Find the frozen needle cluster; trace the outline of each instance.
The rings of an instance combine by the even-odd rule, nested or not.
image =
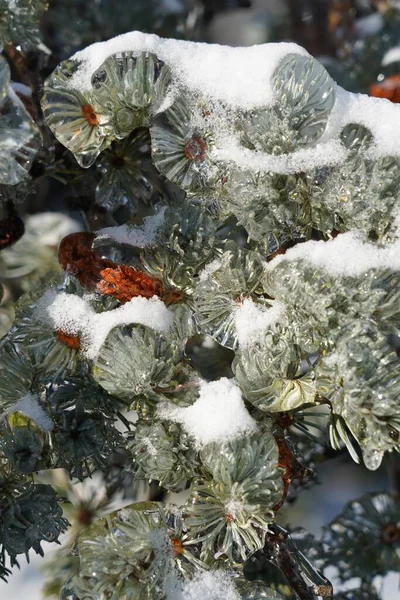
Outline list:
[[[301,453],[328,438],[335,449],[347,446],[353,458],[376,470],[384,455],[400,449],[400,364],[398,359],[400,316],[400,109],[386,101],[351,94],[338,87],[320,63],[295,44],[271,44],[249,48],[230,48],[167,40],[136,32],[87,48],[61,64],[45,82],[42,103],[46,124],[82,167],[99,169],[103,175],[96,189],[96,202],[114,214],[123,206],[129,218],[123,225],[70,234],[60,243],[59,260],[65,275],[21,298],[14,325],[0,346],[1,460],[2,550],[15,563],[16,556],[55,538],[66,526],[53,491],[30,480],[33,471],[62,467],[81,480],[96,470],[107,471],[112,453],[122,448],[128,457],[123,471],[136,481],[157,481],[164,491],[185,492],[182,503],[135,503],[86,527],[63,568],[61,600],[252,600],[332,598],[331,585],[307,559],[309,547],[276,524],[276,516],[287,496],[291,479],[300,487],[310,474]],[[350,505],[321,542],[321,553],[332,544],[346,578],[355,575],[351,556],[344,557],[351,532],[345,535],[343,522],[357,509],[357,519],[371,519],[371,505],[379,512],[388,500],[378,496]],[[391,506],[392,521],[374,515],[374,534],[386,551],[376,574],[399,567],[399,510]],[[222,352],[232,367],[206,372],[189,348],[194,339],[202,340],[201,354]],[[4,105],[27,123],[24,144],[32,132],[26,116],[6,87],[8,72],[0,61]],[[135,411],[135,425],[127,421],[126,411]],[[16,518],[10,535],[5,533],[12,514]],[[132,217],[145,205],[145,220]]]

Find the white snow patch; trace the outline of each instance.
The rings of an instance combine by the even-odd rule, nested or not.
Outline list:
[[[357,277],[373,269],[381,269],[386,268],[395,271],[400,270],[400,237],[388,245],[380,247],[372,243],[364,242],[357,232],[351,231],[338,235],[335,239],[327,241],[309,241],[298,245],[286,251],[284,255],[276,256],[266,267],[267,271],[272,270],[283,261],[289,261],[304,260],[334,276]]]
[[[234,164],[238,168],[264,172],[271,171],[275,173],[286,174],[295,173],[308,170],[320,166],[331,166],[342,163],[346,160],[347,152],[339,140],[333,139],[320,143],[315,146],[298,150],[289,154],[277,155],[268,154],[264,152],[251,150],[242,146],[235,137],[231,136],[222,139],[214,148],[212,154],[215,159]],[[336,130],[334,134],[339,133]]]
[[[207,335],[206,335],[202,343],[202,347],[208,349],[214,349],[217,345],[217,344],[213,338],[211,336]]]
[[[7,410],[5,414],[9,414],[18,411],[30,418],[45,432],[51,431],[53,429],[54,425],[53,421],[39,404],[39,396],[28,394],[22,398],[12,407]]]
[[[239,501],[234,499],[230,499],[228,503],[225,504],[225,510],[226,514],[230,515],[235,519],[239,516],[240,512],[244,509],[243,504]]]
[[[157,450],[151,441],[148,437],[144,437],[146,438],[142,438],[142,442],[145,446],[148,452],[151,456],[157,456]]]
[[[382,66],[386,66],[394,62],[400,62],[400,46],[397,46],[392,48],[383,56],[382,63],[381,61]]]
[[[251,417],[246,408],[243,401],[240,388],[236,385],[232,379],[222,378],[216,381],[207,382],[203,381],[200,385],[199,397],[193,405],[183,408],[176,407],[169,404],[162,404],[158,409],[158,413],[161,418],[181,423],[187,432],[194,437],[198,449],[211,442],[224,442],[239,438],[257,431],[256,421]]]
[[[36,318],[44,323],[49,323],[54,330],[61,330],[68,335],[78,335],[80,339],[82,352],[89,359],[95,360],[101,347],[110,331],[117,326],[133,324],[142,324],[160,332],[166,333],[170,329],[173,319],[172,315],[163,302],[156,296],[149,299],[141,297],[135,297],[129,302],[115,309],[101,313],[96,313],[87,299],[63,292],[58,293],[50,288],[37,303]]]
[[[156,246],[156,241],[157,235],[164,221],[164,214],[167,207],[163,207],[157,214],[149,216],[144,219],[143,225],[139,226],[134,226],[126,224],[116,227],[109,227],[101,229],[96,232],[97,239],[102,239],[103,237],[110,238],[119,243],[126,244],[141,248]]]
[[[332,352],[332,353],[325,357],[324,360],[325,364],[329,367],[333,368],[337,366],[339,361],[339,357],[338,353],[334,352]]]
[[[330,115],[327,128],[315,147],[307,149],[312,156],[314,164],[318,164],[318,158],[315,153],[328,151],[328,161],[325,161],[325,156],[320,156],[319,165],[330,164],[343,161],[339,158],[340,152],[335,146],[338,142],[336,138],[344,127],[350,123],[361,124],[368,128],[374,136],[374,144],[365,154],[371,158],[388,155],[400,155],[400,110],[399,106],[385,99],[370,97],[366,95],[349,93],[335,84],[336,100]],[[306,156],[305,161],[310,160]]]
[[[304,49],[294,43],[271,43],[242,48],[167,39],[163,39],[137,31],[119,36],[106,42],[97,43],[77,53],[71,58],[82,62],[80,66],[69,82],[70,86],[79,90],[91,89],[91,77],[108,57],[119,52],[130,51],[136,54],[146,51],[154,53],[171,68],[172,76],[171,88],[163,103],[163,111],[176,94],[180,94],[183,87],[194,101],[209,101],[211,110],[207,126],[211,128],[215,139],[211,152],[212,161],[222,161],[238,168],[259,172],[271,171],[284,174],[303,172],[318,167],[340,164],[346,161],[347,152],[338,136],[347,123],[359,123],[369,128],[374,136],[374,144],[369,151],[369,157],[375,157],[389,155],[400,156],[400,107],[386,100],[347,92],[334,83],[336,99],[324,134],[316,145],[279,156],[251,150],[242,146],[233,125],[238,114],[254,109],[268,107],[275,101],[272,83],[274,72],[283,58],[289,54],[309,56]],[[379,25],[380,16],[373,15],[359,24],[364,33]],[[130,232],[126,229],[115,235],[130,236]],[[200,116],[200,130],[204,125],[204,118]],[[195,120],[196,109],[191,117]]]
[[[65,236],[82,230],[82,226],[75,220],[63,213],[55,212],[44,212],[28,216],[25,224],[27,232],[34,233],[38,240],[40,245],[57,247],[59,243]]]
[[[354,26],[356,37],[364,38],[365,37],[374,35],[380,31],[383,27],[385,23],[384,17],[381,13],[377,12],[360,18],[355,20]]]
[[[294,53],[308,56],[307,51],[293,43],[274,43],[241,48],[160,38],[155,35],[135,31],[114,38],[107,41],[94,44],[74,55],[71,59],[83,62],[70,81],[70,86],[83,90],[91,89],[91,76],[108,57],[119,52],[130,51],[138,54],[142,52],[151,52],[168,65],[172,73],[172,79],[179,84],[184,85],[193,92],[233,106],[250,109],[259,106],[266,106],[272,102],[271,77],[279,63],[287,54]]]
[[[235,308],[235,324],[238,342],[240,347],[247,347],[268,329],[270,328],[281,319],[285,312],[285,307],[280,301],[274,301],[272,306],[264,306],[260,304],[256,304],[251,298],[246,298]]]
[[[190,580],[184,582],[180,582],[176,579],[172,579],[172,583],[167,590],[167,600],[240,600],[241,597],[235,586],[232,578],[227,571],[205,571],[198,573]]]

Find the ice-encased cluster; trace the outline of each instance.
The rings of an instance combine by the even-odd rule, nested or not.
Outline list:
[[[219,265],[210,272],[206,264],[192,294],[196,321],[202,332],[206,332],[225,346],[237,348],[240,323],[237,313],[237,298],[251,299],[264,314],[279,300],[290,305],[277,321],[288,337],[287,348],[300,346],[306,353],[322,347],[323,362],[356,335],[356,344],[364,344],[346,320],[362,319],[361,329],[368,339],[397,333],[392,309],[381,303],[387,284],[392,291],[399,266],[396,221],[400,178],[399,161],[398,108],[389,103],[346,92],[336,85],[322,66],[295,44],[271,44],[248,48],[233,48],[167,40],[135,32],[87,48],[59,66],[46,83],[42,105],[47,122],[59,140],[74,153],[80,165],[89,167],[104,150],[117,141],[122,149],[135,142],[134,130],[143,136],[148,128],[151,160],[159,173],[186,193],[186,202],[195,200],[205,207],[213,206],[221,218],[232,216],[245,228],[255,252],[227,247],[218,255]],[[385,423],[397,420],[395,406],[368,400],[362,392],[355,408],[353,392],[337,391],[335,368],[331,359],[329,370],[330,388],[324,391],[332,403],[333,411],[344,418],[367,456],[379,454],[397,443],[392,429],[373,441],[366,431],[380,423],[380,413],[389,410]],[[252,374],[260,359],[265,367],[264,379],[285,379],[273,389],[271,400],[265,399],[266,381],[261,382],[266,409],[275,405],[277,391],[292,389],[283,364],[293,364],[292,350],[285,350],[286,360],[279,362],[279,373],[274,373],[275,342],[264,339],[236,356],[236,372],[246,391],[250,383],[249,397],[258,397]],[[291,408],[315,400],[315,376],[302,387],[296,373],[296,399],[282,405]],[[367,295],[356,311],[342,310],[338,319],[336,302],[345,294],[347,305],[353,306],[360,276]],[[266,265],[265,258],[284,245],[316,238],[324,241],[307,243]],[[136,169],[145,177],[147,168],[136,163]],[[378,288],[373,306],[370,289]],[[133,148],[127,155],[131,160],[137,153]],[[348,365],[342,367],[347,374],[354,371]],[[329,312],[334,313],[335,327],[330,321]],[[129,161],[121,170],[129,173]],[[208,254],[201,263],[216,256]],[[255,313],[244,323],[255,320]],[[379,355],[376,362],[383,368]]]
[[[64,598],[80,597],[98,586],[106,598],[118,584],[126,598],[165,598],[168,577],[160,581],[160,572],[173,573],[175,596],[177,572],[184,581],[205,568],[233,569],[235,584],[232,598],[279,597],[269,590],[260,591],[241,580],[243,564],[250,555],[263,548],[292,476],[301,473],[291,445],[294,426],[307,433],[307,413],[313,420],[319,413],[335,449],[344,443],[357,461],[361,452],[367,467],[377,469],[386,451],[398,451],[400,430],[398,341],[400,253],[398,203],[400,184],[400,109],[388,102],[350,94],[338,87],[319,63],[295,44],[271,44],[249,48],[231,48],[166,40],[136,32],[88,48],[60,65],[45,83],[42,105],[46,123],[83,168],[95,165],[104,175],[96,190],[96,201],[111,213],[127,207],[133,215],[141,202],[155,209],[140,225],[132,222],[63,239],[59,259],[68,276],[49,291],[40,290],[21,303],[16,323],[0,349],[8,374],[0,368],[0,394],[8,412],[21,410],[21,398],[30,398],[26,416],[34,420],[40,407],[55,425],[42,434],[52,443],[47,459],[81,477],[105,460],[122,439],[112,426],[121,407],[136,410],[138,421],[123,441],[132,458],[131,471],[137,479],[158,480],[167,490],[179,490],[190,484],[190,498],[181,508],[137,507],[100,522],[78,544],[80,575],[64,588]],[[204,335],[204,347],[220,345],[234,352],[231,377],[207,382],[187,358],[187,342],[196,335]],[[120,560],[113,573],[106,571],[117,546]],[[19,384],[14,393],[2,394],[12,375]],[[139,529],[143,537],[136,552],[131,547]],[[312,588],[319,576],[310,569],[308,583]],[[163,551],[157,555],[157,538]]]

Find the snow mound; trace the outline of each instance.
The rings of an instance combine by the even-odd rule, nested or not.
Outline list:
[[[187,432],[194,437],[197,447],[200,448],[209,443],[230,441],[255,432],[257,428],[256,422],[247,411],[242,398],[240,389],[231,379],[223,378],[215,381],[201,383],[199,397],[193,405],[185,408],[178,408],[164,404],[159,407],[158,414],[162,418],[181,423]]]
[[[108,334],[114,327],[132,324],[141,324],[163,333],[168,332],[172,323],[172,315],[162,301],[156,295],[152,298],[135,297],[129,302],[113,310],[101,313],[96,313],[90,304],[88,298],[83,298],[63,292],[58,293],[50,288],[38,302],[35,314],[37,319],[44,323],[49,323],[55,331],[60,330],[67,335],[79,335],[82,353],[89,359],[95,359]]]

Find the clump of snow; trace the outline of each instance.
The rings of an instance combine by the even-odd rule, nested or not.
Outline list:
[[[83,62],[70,80],[70,86],[83,90],[91,89],[91,76],[109,56],[119,52],[130,51],[134,53],[151,52],[168,65],[172,73],[172,80],[179,85],[184,85],[192,92],[228,105],[247,109],[271,104],[273,98],[271,82],[272,75],[279,63],[287,54],[294,53],[308,56],[306,50],[293,43],[274,43],[241,48],[160,38],[155,35],[134,31],[103,42],[94,44],[74,55],[71,59]]]
[[[55,330],[61,330],[66,334],[79,336],[83,354],[89,359],[95,359],[108,334],[114,327],[132,324],[141,324],[163,333],[169,332],[173,318],[170,312],[162,301],[156,295],[152,298],[135,297],[129,302],[113,310],[100,313],[96,313],[87,298],[63,292],[58,293],[50,288],[38,302],[35,313],[37,319],[51,326]]]
[[[204,281],[210,277],[216,271],[221,268],[222,264],[222,263],[221,259],[217,258],[208,263],[200,273],[199,277],[199,281]]]
[[[305,260],[314,266],[325,271],[334,276],[357,277],[370,270],[387,268],[395,271],[400,270],[400,238],[396,239],[393,243],[380,247],[373,243],[369,243],[362,240],[357,232],[352,231],[338,235],[335,239],[327,241],[308,241],[287,250],[285,254],[277,256],[265,266],[267,270],[272,270],[283,261]]]
[[[400,62],[400,46],[398,46],[391,48],[383,57],[383,58],[381,62],[382,66],[386,66],[394,62]]]
[[[158,414],[162,418],[181,423],[186,431],[194,438],[196,447],[200,448],[211,442],[223,442],[233,440],[254,432],[258,429],[256,422],[250,415],[245,407],[240,388],[236,385],[232,379],[222,378],[216,381],[207,382],[203,381],[200,385],[199,397],[193,405],[183,408],[176,407],[168,404],[162,404],[158,409]]]
[[[148,453],[152,456],[156,456],[157,454],[157,450],[154,445],[148,437],[146,437],[141,439],[142,442],[146,448]]]
[[[235,115],[250,110],[268,107],[275,101],[272,83],[273,75],[283,58],[289,54],[309,55],[304,49],[294,43],[271,43],[242,48],[167,39],[163,39],[137,31],[119,36],[106,42],[97,43],[77,53],[72,58],[82,63],[70,80],[69,85],[79,90],[91,89],[91,77],[108,57],[119,52],[130,51],[136,54],[146,51],[154,53],[171,69],[172,77],[171,88],[159,110],[164,110],[185,87],[190,98],[209,101],[211,109],[208,126],[212,125],[214,143],[211,151],[212,159],[234,165],[238,168],[259,172],[271,171],[286,174],[305,171],[318,167],[344,163],[348,152],[340,142],[339,135],[344,126],[350,123],[359,123],[370,129],[374,137],[374,144],[369,151],[369,156],[400,155],[400,107],[386,100],[347,92],[333,82],[336,98],[325,132],[317,144],[288,154],[277,156],[244,148],[232,126]],[[357,23],[365,35],[380,26],[380,15],[373,15]],[[384,65],[397,58],[395,54],[389,52],[384,59]],[[131,236],[128,230],[121,230],[121,235]]]
[[[308,148],[310,155],[310,166],[318,164],[318,152],[324,152],[328,150],[328,156],[322,155],[319,160],[319,165],[331,164],[342,161],[339,157],[339,151],[334,149],[333,143],[337,144],[337,137],[345,126],[350,123],[361,124],[368,128],[374,136],[374,144],[365,154],[371,158],[388,155],[400,155],[400,107],[386,99],[372,97],[362,94],[349,93],[335,84],[336,100],[328,121],[328,125],[318,144],[312,148]],[[305,158],[306,163],[309,158]]]
[[[235,308],[235,324],[238,342],[240,347],[248,347],[258,337],[282,318],[285,312],[284,305],[278,301],[274,301],[270,307],[257,304],[250,298],[246,298]]]
[[[217,344],[213,338],[211,336],[207,335],[206,335],[202,343],[202,347],[208,349],[214,349],[217,345]]]
[[[240,512],[244,509],[243,504],[239,501],[235,499],[231,499],[230,501],[225,504],[225,513],[231,516],[235,519],[239,516]]]
[[[336,352],[332,352],[332,353],[325,357],[324,360],[325,364],[329,367],[331,367],[333,368],[338,364],[339,360],[339,356]]]
[[[338,139],[332,139],[309,148],[300,149],[289,154],[277,155],[268,154],[264,152],[256,152],[242,146],[237,138],[231,135],[226,137],[221,138],[213,150],[213,156],[218,160],[234,164],[238,168],[264,172],[269,171],[282,174],[286,174],[295,173],[312,169],[321,166],[332,166],[344,162],[347,152]],[[335,135],[339,132],[335,130]]]
[[[142,226],[134,226],[126,224],[120,226],[103,228],[97,231],[97,239],[102,239],[103,237],[110,238],[119,243],[130,245],[141,248],[156,246],[157,240],[157,235],[164,222],[164,214],[167,207],[163,207],[157,214],[149,216],[145,218]]]
[[[45,432],[51,431],[53,429],[54,425],[53,421],[39,404],[39,396],[28,394],[20,399],[14,406],[7,410],[5,414],[16,412],[20,412],[31,419]]]
[[[203,571],[195,574],[193,579],[182,582],[173,579],[167,590],[167,600],[240,600],[241,597],[233,581],[228,572],[220,570],[214,571]]]
[[[32,98],[32,89],[26,85],[19,82],[10,82],[10,85],[15,93],[19,94],[28,98]]]
[[[382,14],[378,12],[376,12],[369,15],[359,18],[354,21],[354,32],[357,38],[359,37],[363,38],[365,37],[374,35],[380,31],[383,27],[385,23],[385,20]]]
[[[27,233],[32,232],[38,238],[41,245],[52,246],[57,247],[60,241],[69,234],[81,231],[82,227],[78,222],[67,215],[63,213],[55,212],[45,212],[28,216],[25,224]]]
[[[172,547],[171,540],[168,534],[166,529],[162,528],[151,530],[148,533],[148,538],[154,550],[155,554],[155,558],[160,564],[165,563],[165,556],[172,554]],[[169,577],[174,576],[173,570]]]

